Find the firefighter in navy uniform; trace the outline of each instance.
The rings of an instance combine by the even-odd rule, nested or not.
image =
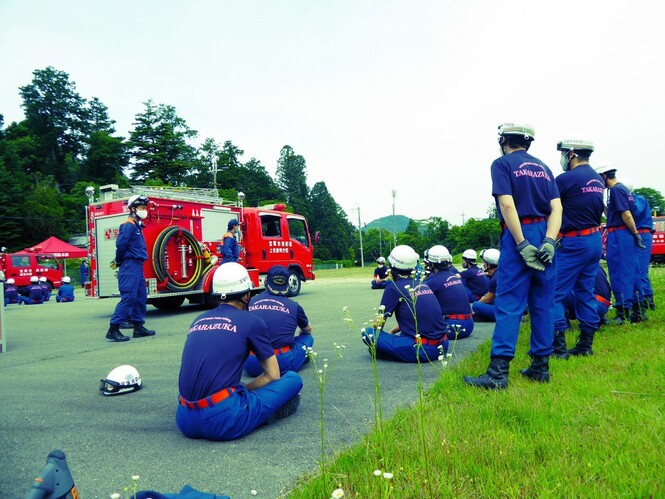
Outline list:
[[[146,282],[143,272],[143,265],[148,257],[146,245],[142,230],[144,226],[142,221],[147,219],[149,199],[143,195],[136,195],[129,198],[128,203],[129,215],[125,222],[120,225],[119,232],[116,242],[116,257],[111,263],[112,268],[119,268],[118,275],[118,285],[121,297],[110,322],[110,326],[106,334],[106,339],[116,342],[128,341],[130,337],[123,335],[120,331],[120,325],[128,319],[134,327],[133,334],[134,338],[153,336],[155,332],[144,327],[144,318],[146,310],[147,300]]]
[[[9,278],[6,282],[4,305],[11,304],[19,304],[20,302],[18,289],[15,285],[15,281],[13,278]]]
[[[385,258],[381,256],[377,260],[377,266],[374,272],[373,279],[371,282],[371,289],[385,289],[389,279],[388,269],[385,265]]]
[[[589,158],[594,149],[593,143],[586,140],[564,140],[557,143],[557,150],[561,152],[560,164],[564,172],[555,179],[563,208],[559,250],[557,254],[557,277],[554,312],[555,316],[555,329],[552,355],[556,358],[566,359],[571,355],[590,355],[595,332],[600,328],[594,291],[594,284],[602,252],[601,235],[599,229],[604,207],[603,197],[604,191],[604,181],[589,164]],[[576,293],[575,314],[579,322],[580,335],[577,345],[569,351],[566,346],[565,332],[568,324],[565,314],[565,302],[572,292]]]
[[[19,296],[20,304],[30,305],[33,304],[43,304],[43,292],[42,288],[39,283],[39,278],[36,276],[31,276],[30,280],[31,284],[28,288],[24,290],[21,296]]]
[[[471,249],[466,249],[462,255],[462,266],[465,270],[459,273],[467,292],[470,303],[478,301],[488,292],[489,284],[489,280],[486,274],[476,265],[477,259],[477,254],[475,250]]]
[[[509,363],[515,356],[518,334],[524,310],[528,307],[531,318],[530,355],[532,359],[530,367],[521,371],[522,375],[538,382],[549,382],[549,357],[552,351],[554,327],[553,320],[554,290],[556,279],[556,269],[552,264],[555,251],[555,241],[561,225],[561,205],[557,187],[550,169],[541,161],[527,152],[534,138],[534,129],[529,125],[506,123],[499,126],[499,143],[502,154],[491,166],[492,194],[495,198],[503,229],[501,240],[495,304],[496,323],[492,339],[491,361],[486,373],[476,377],[464,376],[465,383],[488,389],[506,389],[508,382]]]
[[[239,223],[237,219],[233,219],[228,222],[227,231],[222,238],[221,250],[222,258],[221,264],[231,262],[237,262],[239,257],[239,249],[236,235],[239,229]]]
[[[637,266],[637,249],[646,247],[642,241],[642,237],[637,228],[633,216],[635,205],[632,195],[629,191],[616,177],[617,168],[609,163],[596,168],[608,190],[607,215],[607,221],[606,225],[607,237],[606,257],[610,281],[615,299],[614,307],[618,313],[612,323],[620,325],[629,319],[632,306],[634,301],[635,277]]]

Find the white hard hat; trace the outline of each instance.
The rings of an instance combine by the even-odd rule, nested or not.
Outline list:
[[[63,277],[62,281],[65,283],[70,283],[71,279],[69,276],[64,276],[66,277]]]
[[[535,129],[532,125],[523,123],[504,123],[498,126],[499,135],[518,135],[522,136],[526,139],[535,140]]]
[[[6,281],[8,285],[12,285],[15,284],[15,280],[12,278],[8,278],[10,279],[6,279],[8,280]]]
[[[402,270],[410,270],[415,268],[419,258],[414,249],[407,245],[397,245],[391,252],[388,258],[391,267]]]
[[[480,258],[490,265],[498,265],[499,262],[500,252],[499,250],[492,248],[481,251]]]
[[[215,271],[212,281],[213,294],[223,296],[243,293],[252,289],[252,282],[245,267],[235,262],[230,262],[220,265]]]
[[[102,391],[105,396],[115,395],[132,392],[138,390],[142,387],[142,380],[137,370],[132,365],[122,365],[112,370],[105,379],[100,380],[100,386],[99,390]]]
[[[45,276],[41,276],[39,279],[40,282],[47,282],[47,278]]]
[[[385,258],[381,256],[377,258],[377,262],[380,263],[385,263]]]
[[[477,253],[474,249],[468,249],[463,252],[462,257],[462,258],[476,262],[477,258]]]
[[[611,163],[605,163],[597,167],[595,167],[595,171],[599,174],[603,174],[612,171],[616,171],[617,169],[615,165]]]
[[[562,151],[579,150],[594,151],[594,146],[593,142],[588,140],[572,139],[564,140],[557,143],[557,150]]]
[[[634,185],[632,181],[630,179],[622,178],[620,179],[620,183],[624,185],[628,190],[628,191],[632,193],[634,189]]]
[[[30,281],[30,282],[35,283],[39,282],[39,278],[36,276],[31,276]]]
[[[149,202],[149,198],[147,196],[143,195],[132,195],[128,200],[128,207],[130,208],[143,205],[144,206],[148,206]]]
[[[441,263],[452,262],[452,257],[448,250],[445,246],[440,245],[436,245],[428,250],[427,256],[427,260],[432,263]]]

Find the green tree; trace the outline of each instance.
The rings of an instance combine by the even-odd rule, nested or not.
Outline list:
[[[170,185],[184,185],[190,175],[190,171],[197,161],[196,149],[187,142],[199,134],[187,126],[186,121],[178,116],[174,107],[162,104],[156,105],[150,100],[144,103],[145,110],[135,116],[134,129],[131,133],[129,142],[132,158],[133,170],[130,178],[135,181],[144,182],[149,179],[159,179]]]
[[[357,232],[349,221],[344,211],[335,201],[326,186],[325,182],[317,182],[312,189],[311,196],[312,216],[307,218],[311,232],[320,234],[320,241],[315,247],[315,257],[324,260],[335,259],[341,260],[350,258],[349,248],[353,245],[354,236]]]
[[[48,177],[39,181],[33,191],[29,193],[25,200],[24,210],[25,216],[24,221],[25,235],[29,234],[28,244],[34,244],[53,235],[64,237],[70,236],[66,229],[64,216],[65,212],[59,201],[59,192],[57,188],[53,177]]]
[[[497,219],[489,218],[478,220],[471,218],[463,226],[455,226],[451,229],[449,241],[450,245],[449,250],[453,253],[460,253],[469,248],[478,250],[479,249],[491,247],[498,248],[501,231],[501,228]]]
[[[651,209],[656,215],[661,216],[665,214],[665,199],[660,192],[654,189],[645,187],[641,188],[634,189],[634,192],[644,197],[648,202]]]
[[[285,195],[287,201],[293,208],[298,213],[303,215],[311,220],[312,208],[310,202],[310,195],[309,188],[307,184],[306,163],[305,159],[300,155],[296,155],[292,147],[286,144],[281,150],[276,172],[278,186]]]

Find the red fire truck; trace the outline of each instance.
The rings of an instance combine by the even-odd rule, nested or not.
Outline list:
[[[150,198],[144,232],[148,253],[144,268],[148,290],[148,302],[160,309],[176,309],[186,300],[212,307],[219,302],[212,295],[211,283],[213,272],[221,258],[220,247],[222,237],[231,218],[239,220],[241,228],[239,232],[240,262],[246,267],[255,287],[262,287],[265,276],[270,267],[278,264],[290,269],[289,296],[299,295],[302,281],[315,279],[313,268],[313,247],[306,219],[298,214],[287,213],[282,204],[260,207],[242,207],[242,201],[229,203],[219,198],[216,190],[209,189],[144,187],[138,186],[128,189],[118,189],[117,185],[101,186],[101,200],[88,204],[88,229],[91,276],[89,295],[97,297],[119,296],[117,277],[109,264],[115,257],[115,243],[121,225],[128,215],[127,201],[131,195],[142,194]]]
[[[651,257],[652,262],[657,263],[665,263],[665,216],[653,217],[654,230],[653,237],[653,243]]]
[[[25,251],[16,253],[0,253],[0,277],[4,280],[13,278],[17,287],[22,288],[29,287],[31,276],[43,277],[47,277],[47,283],[52,289],[60,287],[62,283],[63,272],[59,264],[54,255],[46,254],[40,254]]]

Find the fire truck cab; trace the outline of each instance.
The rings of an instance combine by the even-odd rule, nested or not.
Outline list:
[[[63,272],[57,260],[54,255],[46,254],[38,254],[24,251],[16,253],[0,253],[0,277],[4,280],[13,278],[17,287],[22,289],[30,285],[30,277],[35,276],[40,277],[45,276],[47,279],[47,284],[52,288],[59,288],[62,283]]]
[[[212,275],[221,259],[221,242],[229,221],[236,218],[240,223],[238,242],[241,250],[239,260],[247,269],[255,287],[260,288],[270,267],[279,263],[290,270],[289,293],[291,297],[299,294],[302,282],[315,279],[313,268],[313,247],[306,219],[300,215],[286,212],[284,204],[259,207],[243,207],[241,202],[224,202],[213,189],[167,188],[136,186],[131,189],[119,189],[114,185],[101,187],[101,200],[88,205],[88,229],[91,258],[91,283],[89,295],[99,297],[119,296],[117,277],[109,264],[115,257],[115,242],[121,225],[128,216],[127,200],[131,195],[142,194],[149,197],[148,215],[143,231],[148,252],[144,268],[148,290],[148,302],[160,309],[176,309],[186,300],[212,307],[219,302],[212,294]]]

